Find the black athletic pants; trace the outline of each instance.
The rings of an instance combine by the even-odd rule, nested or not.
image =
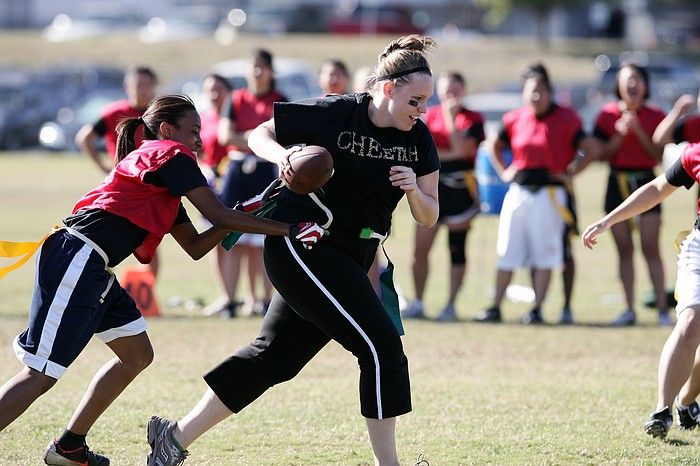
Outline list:
[[[364,417],[380,419],[393,417],[410,412],[411,405],[407,358],[403,352],[400,336],[373,290],[366,273],[358,261],[323,238],[310,252],[296,242],[284,237],[269,236],[266,240],[264,254],[267,271],[277,291],[263,320],[261,331],[257,339],[224,361],[205,376],[205,380],[226,406],[237,413],[274,385],[292,379],[332,338],[357,357],[360,369],[360,392],[361,412]]]

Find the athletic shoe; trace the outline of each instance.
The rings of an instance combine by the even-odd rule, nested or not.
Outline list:
[[[647,421],[644,425],[645,432],[653,437],[665,438],[673,422],[671,411],[668,406],[656,412],[652,413]]]
[[[521,323],[528,325],[535,325],[543,323],[543,319],[541,315],[541,310],[539,307],[535,307],[521,318]]]
[[[86,444],[81,447],[73,450],[63,450],[54,439],[48,446],[44,456],[44,461],[46,465],[61,466],[110,466],[110,459],[92,452]]]
[[[474,321],[484,323],[497,323],[501,322],[501,312],[499,307],[494,306],[480,312],[474,319]]]
[[[148,422],[147,431],[147,439],[152,451],[147,458],[147,466],[177,466],[182,465],[189,452],[180,448],[176,443],[173,437],[173,433],[176,425],[176,422],[156,416],[152,416]]]
[[[424,319],[425,317],[423,305],[421,302],[413,301],[408,307],[401,312],[401,317],[409,319]]]
[[[458,320],[456,314],[456,310],[453,304],[447,304],[443,309],[436,319],[436,321],[441,322],[455,322]]]
[[[675,323],[669,313],[670,312],[662,312],[664,313],[659,313],[659,325],[663,327],[672,327],[676,324]]]
[[[618,317],[610,322],[610,326],[618,327],[631,326],[636,325],[636,315],[634,311],[627,309],[621,313]]]
[[[566,307],[564,308],[563,308],[561,316],[559,322],[560,325],[570,325],[574,323],[573,316],[571,311],[570,308]]]
[[[680,429],[691,430],[695,428],[700,422],[700,407],[697,402],[694,401],[686,407],[682,408],[679,406],[678,399],[676,399],[676,408],[678,416],[677,423]]]

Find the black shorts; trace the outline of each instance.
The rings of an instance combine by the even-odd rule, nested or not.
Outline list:
[[[29,313],[29,327],[16,338],[13,345],[16,355],[26,366],[57,379],[61,377],[69,365],[74,361],[94,335],[106,342],[122,337],[135,335],[146,331],[146,323],[133,300],[119,284],[111,271],[106,268],[107,255],[93,243],[89,243],[63,228],[48,237],[38,253],[35,286]]]
[[[439,205],[439,216],[438,221],[442,223],[454,223],[467,220],[475,216],[480,212],[480,208],[478,196],[478,186],[472,169],[460,166],[461,162],[445,162],[441,167],[439,177],[438,191]]]
[[[227,171],[223,179],[223,184],[219,197],[222,203],[230,208],[234,207],[237,202],[249,199],[260,193],[266,187],[277,177],[277,166],[270,162],[260,158],[252,154],[246,154],[240,159],[233,159],[228,165]]]
[[[605,200],[605,212],[610,213],[617,207],[632,193],[644,185],[652,181],[655,177],[653,170],[622,170],[612,169],[608,178],[607,188]],[[641,214],[642,215],[653,213],[657,214],[661,213],[661,203]]]

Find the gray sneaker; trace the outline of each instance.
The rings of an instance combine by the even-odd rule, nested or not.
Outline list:
[[[178,466],[183,464],[185,459],[190,453],[186,450],[182,450],[175,442],[173,438],[173,432],[177,422],[155,416],[152,416],[148,422],[147,431],[147,439],[152,451],[147,458],[147,466]]]
[[[54,466],[72,466],[76,465],[95,466],[110,466],[110,460],[103,456],[92,452],[86,444],[77,449],[73,450],[62,450],[55,440],[48,444],[44,457],[44,464]]]
[[[401,313],[401,318],[412,319],[425,319],[424,309],[422,303],[414,301],[405,309]]]
[[[454,306],[448,303],[443,309],[436,319],[436,321],[441,322],[456,322],[458,319],[456,314],[456,310]]]

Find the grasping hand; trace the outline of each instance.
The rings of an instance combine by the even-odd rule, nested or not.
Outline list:
[[[289,157],[294,153],[302,149],[302,146],[292,146],[286,150],[278,162],[280,176],[286,183],[290,176],[293,172],[291,165],[289,161]]]
[[[402,166],[392,166],[390,169],[390,175],[389,179],[393,185],[391,186],[399,187],[406,192],[410,192],[417,189],[416,176],[414,172],[410,167]]]

